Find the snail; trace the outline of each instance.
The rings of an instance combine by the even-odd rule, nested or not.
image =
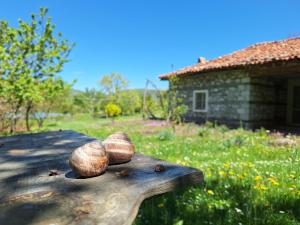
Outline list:
[[[91,177],[99,175],[103,173],[104,173],[108,166],[108,156],[105,150],[104,146],[101,142],[96,140],[86,144],[76,149],[72,152],[72,154],[69,159],[69,164],[73,171],[78,175],[82,177]]]
[[[155,172],[164,172],[166,169],[164,165],[158,164],[157,164],[154,169]]]
[[[133,144],[127,135],[123,132],[117,132],[107,137],[103,142],[104,145],[107,153],[109,157],[109,164],[111,165],[124,163],[130,161],[135,152],[135,148]]]

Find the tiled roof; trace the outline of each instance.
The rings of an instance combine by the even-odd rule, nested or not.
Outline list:
[[[218,70],[228,68],[234,68],[243,66],[248,65],[253,65],[264,64],[272,62],[281,61],[300,60],[300,37],[292,38],[278,41],[259,43],[243,49],[237,51],[227,55],[222,56],[212,60],[205,62],[198,63],[194,65],[166,74],[160,76],[160,79],[168,79],[169,76],[176,75],[180,76],[185,75],[207,71]]]

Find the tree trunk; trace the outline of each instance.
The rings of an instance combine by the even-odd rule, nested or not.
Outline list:
[[[30,131],[30,126],[29,121],[30,117],[29,119],[30,115],[30,112],[32,108],[32,101],[28,102],[28,103],[26,107],[25,117],[26,123],[26,127],[27,131]]]
[[[38,120],[38,127],[41,128],[43,127],[43,123],[44,121],[45,120],[42,119]]]
[[[38,124],[38,128],[42,128],[45,120],[47,119],[50,112],[50,110],[51,106],[49,109],[43,111],[45,111],[44,113],[44,117],[43,115],[39,116],[37,112],[34,111],[33,114],[34,119],[36,120]]]
[[[10,133],[14,133],[15,132],[14,125],[14,120],[12,116],[10,124]]]
[[[11,119],[11,128],[10,133],[15,133],[16,131],[17,117],[17,112],[18,114],[17,110],[13,115]]]
[[[145,119],[146,100],[147,90],[149,82],[150,81],[146,80],[146,84],[143,95],[143,101],[142,114],[142,118]]]
[[[11,133],[15,133],[16,132],[16,128],[18,117],[19,110],[21,106],[21,103],[23,102],[19,101],[16,106],[12,113],[11,118],[11,127],[10,131]]]

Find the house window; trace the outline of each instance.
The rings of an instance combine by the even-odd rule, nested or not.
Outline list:
[[[208,90],[195,90],[193,93],[193,111],[196,112],[207,112],[208,110]]]

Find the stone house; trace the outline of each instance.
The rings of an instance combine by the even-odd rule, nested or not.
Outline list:
[[[184,116],[184,120],[197,122],[214,121],[232,127],[237,127],[242,124],[245,128],[253,129],[262,127],[271,128],[283,128],[289,126],[300,126],[300,37],[278,41],[259,43],[246,48],[218,58],[208,61],[201,57],[195,65],[189,66],[174,72],[160,76],[160,80],[168,80],[172,76],[177,76],[179,80],[177,87],[179,97],[188,108],[187,112]],[[173,88],[170,84],[168,88]]]

